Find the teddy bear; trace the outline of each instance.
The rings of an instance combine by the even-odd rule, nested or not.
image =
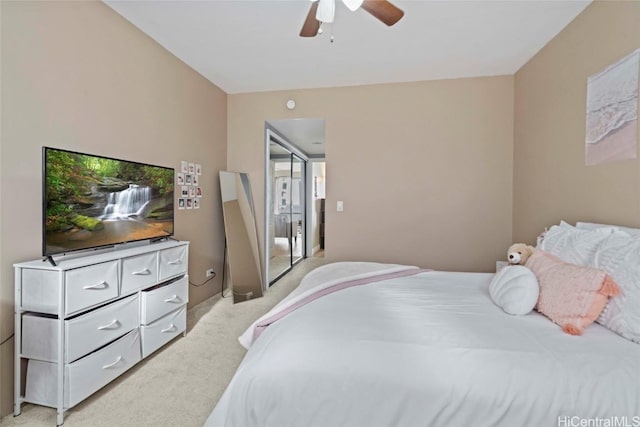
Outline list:
[[[517,243],[512,245],[508,248],[507,255],[508,261],[510,265],[524,265],[529,257],[532,255],[535,250],[534,246],[530,246],[523,243]]]

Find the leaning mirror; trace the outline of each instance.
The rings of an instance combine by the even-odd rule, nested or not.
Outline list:
[[[249,178],[246,173],[220,171],[220,177],[221,194],[227,251],[227,261],[229,274],[228,287],[232,290],[234,303],[263,296],[259,251],[253,203]]]

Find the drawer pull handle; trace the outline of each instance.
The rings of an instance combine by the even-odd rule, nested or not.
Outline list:
[[[173,332],[177,330],[176,326],[172,323],[166,328],[161,330],[162,333],[169,332]]]
[[[120,322],[116,319],[115,318],[112,322],[106,325],[100,326],[96,329],[101,330],[112,329],[116,329],[120,326]]]
[[[109,369],[113,367],[119,363],[122,359],[121,355],[120,357],[119,355],[118,357],[113,363],[109,364],[103,366],[102,369]]]
[[[151,271],[149,269],[145,268],[144,269],[139,271],[134,272],[130,273],[133,275],[147,275],[151,274]]]
[[[183,301],[177,295],[173,295],[172,297],[165,299],[164,298],[164,302],[169,303],[179,303]]]
[[[171,265],[178,265],[182,264],[182,260],[181,259],[177,259],[173,261],[169,261],[168,264]]]
[[[100,290],[108,288],[108,285],[106,281],[100,281],[102,282],[92,285],[88,285],[83,287],[83,289],[88,290]]]

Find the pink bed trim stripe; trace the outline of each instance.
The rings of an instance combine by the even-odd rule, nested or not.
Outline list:
[[[351,287],[363,285],[400,277],[405,277],[433,270],[427,269],[413,268],[384,274],[376,275],[364,278],[346,281],[321,289],[305,297],[283,310],[278,312],[258,323],[254,328],[253,337],[254,342],[266,328],[275,322],[301,307],[317,299],[329,294]]]

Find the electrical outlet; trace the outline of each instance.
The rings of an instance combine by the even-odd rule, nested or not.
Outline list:
[[[213,268],[206,270],[206,277],[208,278],[212,277],[215,273],[214,274],[214,270]]]

